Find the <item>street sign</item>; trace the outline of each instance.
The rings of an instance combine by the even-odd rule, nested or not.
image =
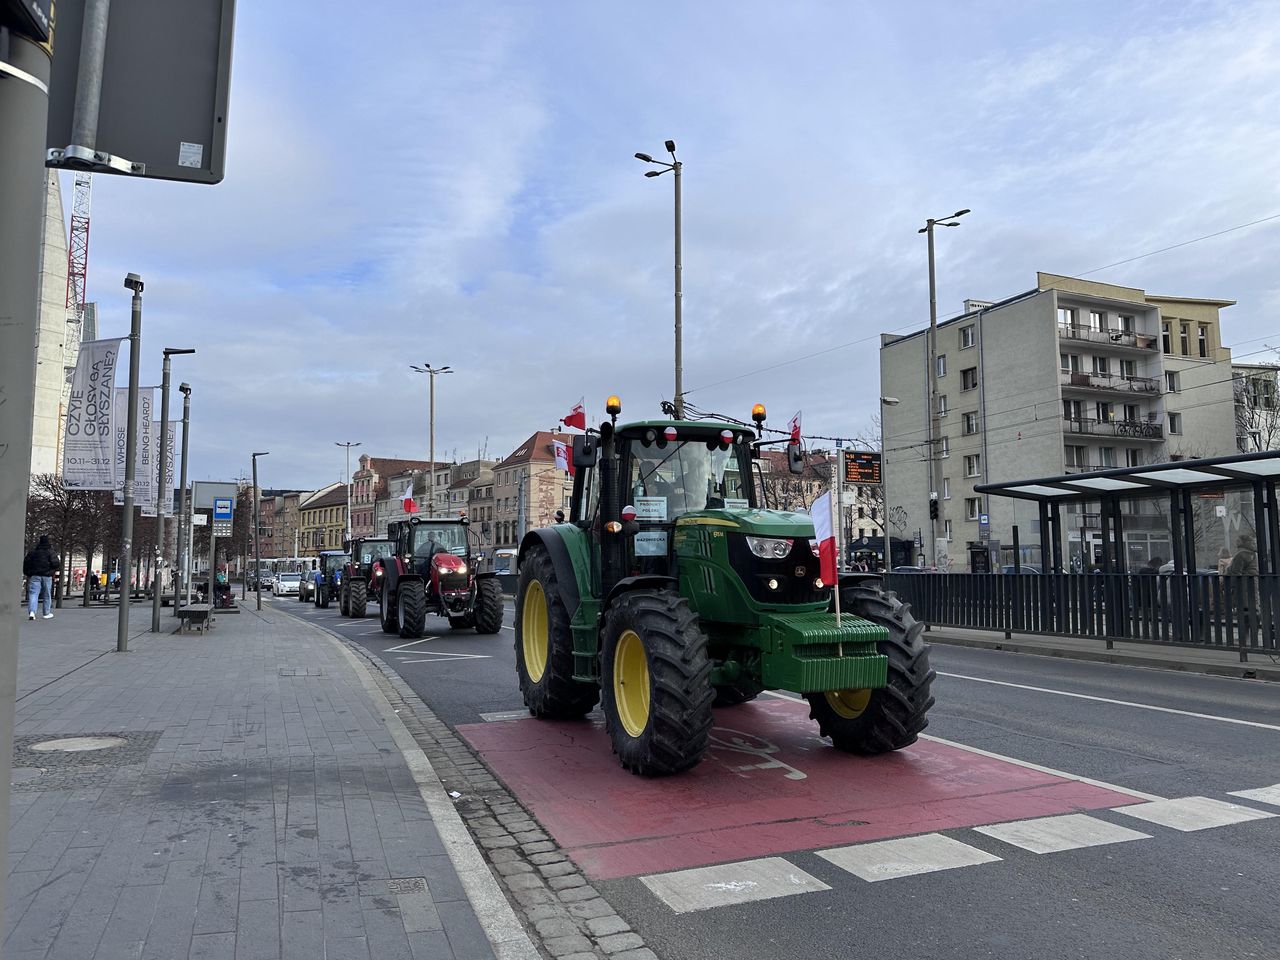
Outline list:
[[[989,514],[982,512],[979,516],[979,540],[984,542],[988,540],[990,535],[990,525]]]
[[[882,481],[881,454],[869,451],[849,451],[844,454],[845,458],[845,484],[879,485]]]
[[[191,520],[193,526],[204,526],[208,525],[209,519],[204,513],[192,514]]]
[[[51,16],[52,0],[0,0],[0,24],[16,27],[20,33],[40,43],[44,43],[49,40],[51,32]]]
[[[212,510],[213,528],[213,535],[220,538],[232,536],[233,526],[233,505],[234,501],[230,498],[214,498]]]
[[[235,0],[115,0],[110,4],[96,140],[93,144],[72,144],[72,124],[79,66],[85,0],[59,0],[56,10],[57,32],[50,82],[46,166],[210,184],[223,180]]]
[[[195,481],[193,485],[192,509],[211,509],[215,498],[229,498],[234,499],[239,490],[238,483],[232,482]]]

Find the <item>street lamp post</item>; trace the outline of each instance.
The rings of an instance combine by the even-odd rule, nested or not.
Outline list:
[[[158,633],[161,629],[161,595],[163,589],[165,509],[172,507],[172,478],[170,474],[167,454],[168,436],[168,411],[171,370],[170,358],[174,355],[193,354],[196,350],[189,348],[164,348],[162,374],[162,412],[157,461],[158,468],[156,524],[156,572],[152,579],[152,619],[151,632]],[[176,584],[175,586],[175,607],[177,603]]]
[[[347,513],[346,540],[350,541],[352,537],[351,508],[351,482],[350,459],[350,448],[360,446],[361,442],[335,442],[336,445],[346,448],[346,474],[344,482],[347,489]]]
[[[410,365],[412,371],[430,375],[429,398],[429,457],[430,465],[429,488],[429,516],[433,515],[435,508],[435,478],[436,466],[434,454],[434,382],[437,375],[446,374],[454,372],[450,366],[434,367],[427,363],[420,365]]]
[[[945,532],[944,500],[941,495],[942,481],[942,466],[939,446],[941,425],[939,420],[937,352],[937,312],[934,237],[934,226],[954,227],[959,225],[958,218],[970,213],[970,209],[964,208],[944,218],[928,218],[924,226],[917,231],[927,236],[930,311],[930,327],[928,343],[929,359],[929,389],[928,442],[931,493],[937,495],[938,509],[938,518],[931,518],[931,533],[934,566],[938,563],[937,547],[939,526]]]
[[[260,498],[258,486],[257,457],[269,455],[269,452],[255,452],[251,454],[252,464],[253,504],[252,515],[254,530],[255,578],[256,607],[259,612],[262,608],[261,601],[261,568],[259,514]]]
[[[900,401],[897,397],[881,396],[880,401],[881,405],[880,426],[881,470],[881,515],[880,519],[884,541],[884,568],[886,577],[891,569],[891,546],[889,524],[888,520],[889,502],[887,492],[887,453],[885,441],[884,412],[885,407],[898,405]]]
[[[123,496],[121,550],[119,563],[120,587],[117,626],[117,652],[128,652],[129,599],[125,589],[131,576],[136,445],[137,447],[137,405],[139,388],[143,281],[137,274],[128,273],[123,285],[132,291],[131,312],[130,355],[125,460],[125,474],[122,487]]]
[[[189,495],[187,490],[190,419],[190,402],[191,386],[184,382],[179,385],[179,390],[183,395],[183,436],[181,456],[180,479],[181,497],[178,521],[178,571],[180,575],[181,589],[185,593],[189,604],[190,578],[189,567],[190,553],[188,542],[190,527],[188,512],[190,505]],[[178,616],[180,605],[179,588],[175,583],[174,616]]]
[[[654,165],[662,169],[646,171],[645,176],[652,179],[670,171],[674,174],[674,353],[675,392],[674,401],[676,419],[684,419],[684,402],[682,381],[682,262],[681,185],[682,163],[676,159],[674,140],[666,140],[664,146],[673,159],[670,163],[658,160],[645,153],[636,153],[635,158]]]

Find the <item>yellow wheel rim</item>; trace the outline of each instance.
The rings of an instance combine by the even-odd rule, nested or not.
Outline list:
[[[634,630],[624,630],[619,638],[615,651],[613,667],[613,692],[618,715],[623,727],[630,736],[639,737],[647,726],[650,708],[650,677],[643,642]]]
[[[825,696],[829,705],[838,716],[845,719],[856,719],[864,712],[870,700],[872,688],[860,688],[826,692]]]
[[[536,580],[531,580],[525,592],[521,624],[522,647],[525,669],[530,679],[536,683],[541,680],[546,670],[549,653],[549,616],[545,594],[540,582]]]

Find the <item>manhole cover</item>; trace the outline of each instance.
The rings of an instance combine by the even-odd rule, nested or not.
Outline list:
[[[30,745],[29,749],[45,752],[55,751],[68,752],[81,752],[107,749],[123,745],[128,742],[121,737],[103,736],[96,737],[76,737],[53,739],[38,742]]]

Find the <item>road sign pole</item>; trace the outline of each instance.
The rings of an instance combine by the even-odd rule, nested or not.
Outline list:
[[[125,286],[133,291],[131,310],[130,356],[125,463],[125,474],[123,485],[121,572],[117,629],[117,652],[128,652],[129,606],[124,580],[131,577],[135,470],[138,422],[137,413],[140,371],[141,333],[143,280],[131,272],[125,279]]]

